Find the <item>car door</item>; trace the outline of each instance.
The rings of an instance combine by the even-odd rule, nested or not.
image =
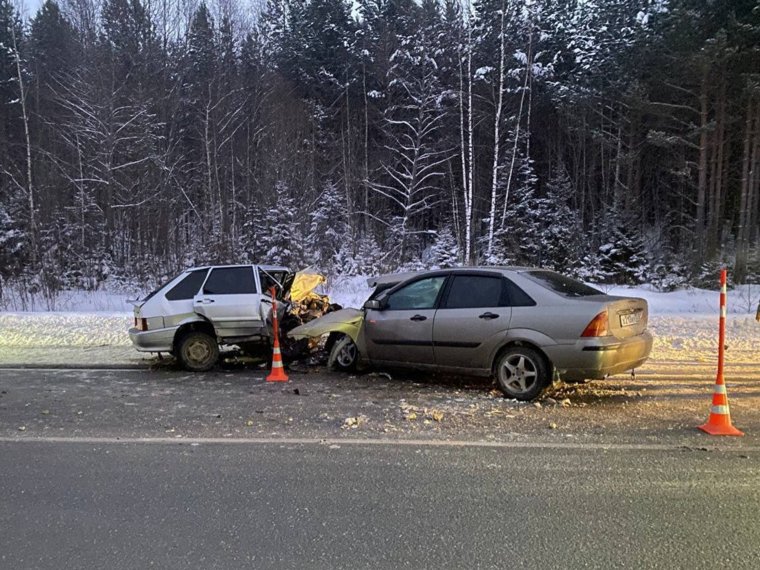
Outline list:
[[[259,310],[261,298],[256,285],[252,266],[232,266],[212,268],[200,293],[193,298],[194,311],[209,319],[214,326],[218,336],[225,338],[249,336],[261,332],[263,325]]]
[[[433,350],[433,324],[438,300],[447,276],[443,274],[423,278],[403,286],[387,295],[383,300],[383,309],[377,310],[367,309],[364,331],[368,358],[374,363],[432,365],[434,361]]]
[[[491,353],[509,327],[511,316],[505,281],[501,274],[487,273],[455,273],[451,277],[442,301],[434,319],[433,334],[435,363],[439,366],[473,369],[484,369],[490,366],[489,358]]]
[[[272,289],[274,289],[275,295],[275,299],[281,299],[283,292],[283,286],[289,275],[288,271],[282,270],[267,270],[258,266],[259,289],[261,292],[261,301],[259,310],[259,314],[262,322],[266,322],[271,318],[272,304]],[[285,305],[282,301],[277,301],[277,308],[278,318],[282,318],[285,312]]]

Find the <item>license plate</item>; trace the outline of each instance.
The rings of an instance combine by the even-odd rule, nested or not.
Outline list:
[[[641,319],[642,315],[642,311],[637,311],[632,313],[626,314],[622,314],[619,316],[620,320],[621,327],[631,326],[639,323]]]

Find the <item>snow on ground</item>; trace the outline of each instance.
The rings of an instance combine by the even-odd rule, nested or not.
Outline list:
[[[132,349],[127,333],[132,321],[131,306],[126,302],[127,294],[102,292],[71,292],[61,298],[56,307],[66,310],[29,312],[0,312],[0,364],[93,364],[114,365],[124,363],[138,363],[152,356],[138,353]],[[718,292],[694,289],[665,293],[654,291],[651,287],[604,287],[609,294],[644,297],[650,304],[650,329],[655,337],[652,361],[711,362],[717,358],[718,332]],[[728,293],[727,361],[760,364],[760,323],[755,321],[754,314],[760,295],[760,286],[744,286]],[[333,301],[347,307],[360,307],[371,291],[364,277],[355,277],[338,282],[328,281],[324,290]]]

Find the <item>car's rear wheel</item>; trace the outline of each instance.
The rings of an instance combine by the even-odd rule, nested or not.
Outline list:
[[[549,385],[551,378],[551,367],[543,356],[535,350],[529,347],[519,346],[513,346],[503,351],[497,359],[495,369],[496,380],[503,393],[508,397],[523,401],[535,399]]]
[[[188,333],[181,338],[178,344],[177,354],[180,361],[184,368],[191,371],[207,371],[214,367],[218,360],[219,356],[219,348],[216,339],[207,333],[195,331]]]
[[[349,335],[341,335],[335,338],[330,351],[329,362],[336,368],[342,371],[349,372],[356,369],[359,358],[359,352],[356,345]]]

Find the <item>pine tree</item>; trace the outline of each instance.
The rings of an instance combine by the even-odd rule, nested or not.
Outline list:
[[[335,259],[342,250],[343,244],[347,242],[351,243],[345,200],[345,196],[334,183],[328,182],[319,198],[318,202],[309,214],[310,222],[309,231],[306,237],[309,255],[308,263],[315,265],[323,271],[331,270]]]
[[[541,246],[537,253],[537,265],[564,273],[571,272],[579,263],[581,245],[580,238],[582,231],[578,213],[572,209],[571,203],[574,193],[570,179],[563,164],[560,164],[551,180],[547,181],[545,197],[535,200],[535,208],[539,225],[538,232],[538,240]]]
[[[460,257],[456,240],[450,223],[443,223],[440,228],[436,233],[436,237],[430,249],[427,261],[430,265],[430,269],[439,268],[444,269],[460,265]]]
[[[430,53],[430,38],[422,32],[419,37],[403,39],[401,45],[392,58],[393,66],[390,71],[389,92],[393,103],[387,109],[383,127],[385,158],[370,184],[371,191],[384,199],[389,211],[389,227],[395,242],[390,246],[402,264],[418,257],[419,251],[414,250],[411,243],[430,229],[424,225],[424,217],[441,198],[438,181],[444,176],[444,165],[449,159],[451,151],[439,144],[445,111],[441,104],[437,65]]]
[[[632,219],[619,211],[615,207],[610,207],[604,212],[599,239],[600,244],[596,251],[596,262],[602,282],[633,285],[642,283],[647,276],[648,263],[644,242]]]
[[[535,188],[537,180],[531,163],[528,159],[522,161],[517,179],[517,183],[507,207],[504,226],[499,228],[495,233],[494,245],[490,256],[484,258],[487,264],[503,265],[522,265],[533,266],[539,264],[542,247],[540,239],[542,212],[537,201]],[[486,253],[485,240],[480,240],[484,255]]]
[[[14,37],[18,39],[23,37],[21,22],[10,0],[0,0],[0,162],[3,166],[3,176],[0,180],[4,187],[10,184],[6,177],[11,173],[19,158],[16,149],[22,139],[22,128],[18,103],[21,95],[18,88],[16,63],[14,47]]]
[[[261,240],[263,255],[267,263],[284,265],[294,269],[300,267],[304,261],[305,242],[299,222],[299,212],[294,199],[290,196],[288,187],[282,182],[277,184],[276,191],[277,200],[271,207],[262,227],[263,233]]]

